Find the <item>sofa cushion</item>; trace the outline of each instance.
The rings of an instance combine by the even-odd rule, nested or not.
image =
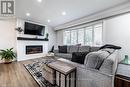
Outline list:
[[[96,52],[92,52],[90,53],[86,56],[85,63],[87,67],[88,68],[99,69],[101,66],[103,62],[110,54],[106,51],[100,51],[102,50]]]
[[[78,46],[68,46],[67,51],[69,53],[78,52]]]
[[[58,46],[59,52],[60,53],[67,53],[67,46]]]
[[[82,64],[84,64],[84,62],[85,56],[90,52],[74,52],[72,53],[72,57],[71,61],[74,62]]]
[[[90,48],[90,52],[98,51],[99,49],[99,47],[95,47],[93,46],[91,47]]]
[[[78,52],[89,52],[90,50],[90,46],[79,46]]]
[[[55,56],[67,59],[71,60],[72,56],[72,54],[68,53],[56,53]]]

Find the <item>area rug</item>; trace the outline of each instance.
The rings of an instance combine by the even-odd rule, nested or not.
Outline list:
[[[41,60],[36,60],[34,61],[30,64],[24,64],[24,65],[27,70],[38,84],[39,84],[40,87],[55,87],[53,86],[47,81],[43,78],[42,73],[42,64],[45,64],[50,63],[56,61],[53,59],[39,59]]]

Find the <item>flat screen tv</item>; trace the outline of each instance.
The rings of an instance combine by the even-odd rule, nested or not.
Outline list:
[[[40,25],[27,22],[25,22],[24,29],[25,27],[24,31],[24,35],[25,34],[33,35],[44,36],[45,28],[45,26]]]

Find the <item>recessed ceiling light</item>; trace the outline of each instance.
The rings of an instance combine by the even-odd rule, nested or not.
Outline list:
[[[52,20],[47,20],[48,23],[52,22],[50,21]]]
[[[62,15],[66,15],[66,14],[65,10],[63,13],[62,11]]]
[[[38,2],[42,2],[42,0],[37,0]]]
[[[27,15],[29,18],[30,14],[31,13],[26,13],[26,17]]]

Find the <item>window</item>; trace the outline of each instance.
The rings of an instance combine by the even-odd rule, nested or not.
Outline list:
[[[71,36],[70,31],[65,31],[64,34],[64,44],[66,45],[70,45],[71,43],[70,34]]]
[[[84,45],[84,28],[82,29],[78,29],[78,44],[80,44]]]
[[[100,23],[98,24],[93,25],[86,27],[84,27],[79,29],[69,30],[65,30],[64,33],[64,44],[67,45],[73,45],[77,44],[86,45],[102,45],[102,30],[103,28],[102,23]]]
[[[101,45],[102,43],[102,24],[97,24],[99,25],[95,25],[94,28],[94,45]]]
[[[71,45],[73,45],[77,44],[77,30],[72,30],[71,33]]]
[[[92,27],[88,27],[86,28],[85,29],[85,45],[92,45],[93,40],[92,36],[93,38],[93,31]]]

